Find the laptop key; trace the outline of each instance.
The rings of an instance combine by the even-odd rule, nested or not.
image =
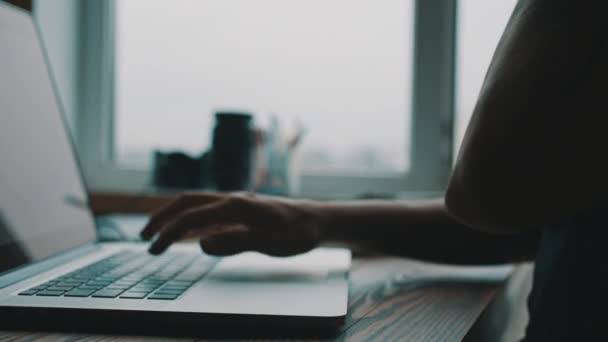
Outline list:
[[[195,281],[183,280],[178,280],[174,279],[170,281],[169,280],[168,284],[183,285],[190,285]]]
[[[177,298],[179,296],[175,294],[153,294],[149,296],[148,299],[157,300],[173,300]]]
[[[141,293],[147,295],[153,292],[153,290],[140,290],[134,289],[130,289],[126,292],[131,293]]]
[[[131,299],[142,299],[146,297],[149,293],[137,292],[126,292],[121,295],[120,294],[120,298]]]
[[[179,294],[183,293],[186,289],[181,289],[165,288],[161,288],[157,290],[156,289],[155,293],[161,293],[159,292],[168,293],[174,293]]]
[[[39,292],[35,295],[40,296],[61,296],[66,291],[58,291],[44,290]]]
[[[96,292],[92,295],[92,297],[97,298],[115,298],[125,291],[123,290],[108,290],[104,289]]]
[[[75,275],[70,278],[77,281],[86,281],[90,279],[90,276],[88,275]]]
[[[19,295],[26,296],[30,296],[35,294],[39,291],[36,290],[30,289],[19,293]]]
[[[105,288],[105,289],[112,290],[123,290],[123,291],[128,289],[132,286],[120,285],[110,285],[106,287]]]
[[[157,286],[147,286],[137,285],[132,288],[131,289],[131,290],[136,291],[150,291],[150,292],[159,287]]]
[[[189,288],[194,284],[178,284],[166,283],[161,287],[165,288],[180,289],[185,289]]]
[[[89,281],[91,282],[87,282],[86,285],[101,286],[106,286],[111,284],[113,282],[109,281],[103,281],[105,282],[97,281]]]
[[[138,282],[134,281],[117,281],[113,283],[109,286],[129,286],[129,287],[134,285]]]
[[[159,291],[161,290],[153,292],[153,295],[178,295],[178,296],[184,293],[184,291],[176,292],[178,291]]]
[[[56,284],[54,285],[59,286],[78,286],[82,284],[82,282],[65,282],[63,281]]]
[[[103,287],[91,287],[88,286],[84,287],[79,287],[75,289],[83,290],[87,290],[102,291],[106,289]]]
[[[97,287],[85,286],[81,286],[74,289],[77,289],[75,290],[92,291],[97,291],[102,289],[104,287]]]
[[[56,291],[69,291],[73,289],[75,287],[71,286],[67,287],[68,286],[52,286],[47,289],[47,290]]]
[[[76,289],[65,293],[65,295],[63,296],[70,297],[88,297],[97,291],[95,290],[88,290]]]

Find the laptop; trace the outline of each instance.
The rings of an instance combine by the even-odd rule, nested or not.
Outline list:
[[[192,329],[203,332],[220,327],[237,331],[241,329],[266,327],[271,328],[335,329],[342,324],[347,311],[348,291],[348,271],[352,257],[347,249],[320,248],[296,257],[276,258],[250,252],[231,257],[216,258],[203,254],[197,245],[185,243],[173,245],[166,254],[157,257],[147,254],[145,243],[102,243],[97,241],[93,217],[88,205],[86,188],[63,119],[56,91],[35,23],[29,13],[0,2],[0,313],[3,327],[38,327],[80,330],[112,328],[122,331],[140,328],[145,332],[164,331],[176,332]]]

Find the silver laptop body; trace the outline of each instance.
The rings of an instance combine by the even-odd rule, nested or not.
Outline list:
[[[220,259],[205,256],[196,245],[179,244],[172,247],[166,255],[193,256],[196,264],[209,270],[175,299],[150,299],[109,298],[27,295],[28,290],[78,271],[82,268],[114,255],[145,252],[146,246],[138,243],[97,243],[93,217],[87,205],[87,192],[63,120],[57,95],[37,29],[30,14],[0,2],[0,315],[4,327],[23,324],[28,326],[97,327],[104,322],[109,322],[120,330],[141,325],[144,329],[175,327],[208,328],[223,326],[324,327],[339,327],[346,315],[348,295],[347,275],[350,264],[350,252],[340,249],[318,249],[304,255],[280,259],[251,253]]]

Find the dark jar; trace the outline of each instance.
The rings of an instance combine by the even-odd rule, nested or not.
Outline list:
[[[215,188],[219,191],[249,191],[252,187],[254,164],[253,166],[254,158],[253,116],[248,113],[232,112],[219,112],[215,114],[216,121],[213,133],[211,153],[211,171]]]

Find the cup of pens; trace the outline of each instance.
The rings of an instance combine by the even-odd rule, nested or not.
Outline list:
[[[215,116],[216,120],[212,141],[210,164],[210,171],[215,189],[219,191],[251,191],[271,195],[284,196],[297,195],[299,188],[299,176],[296,163],[296,150],[302,140],[305,130],[299,126],[291,136],[283,130],[277,118],[272,116],[269,126],[264,128],[255,126],[252,114],[244,112],[217,112]]]

